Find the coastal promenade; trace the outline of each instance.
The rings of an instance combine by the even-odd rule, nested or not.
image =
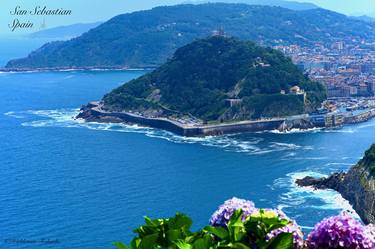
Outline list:
[[[281,118],[275,118],[255,120],[248,120],[229,123],[209,124],[203,124],[191,122],[180,122],[179,120],[163,117],[146,117],[135,113],[125,112],[111,112],[104,110],[102,104],[99,102],[91,102],[82,108],[77,118],[81,118],[87,121],[94,122],[131,123],[166,130],[182,136],[190,137],[205,136],[209,136],[247,132],[253,132],[271,130],[287,131],[293,129],[326,128],[332,128],[332,125],[314,123],[312,119],[308,114],[304,115],[292,116]],[[375,117],[375,109],[370,109],[370,110],[360,113],[345,116],[340,126],[358,123],[365,122]],[[333,114],[331,114],[322,117],[325,119]]]
[[[228,134],[233,133],[262,131],[267,130],[274,130],[279,128],[285,120],[285,118],[279,118],[250,121],[242,121],[230,123],[225,123],[212,125],[190,124],[183,123],[167,118],[162,117],[154,118],[145,117],[137,114],[126,112],[108,112],[102,109],[100,102],[91,102],[82,108],[81,112],[76,118],[82,118],[88,121],[103,122],[121,122],[132,123],[166,130],[182,136],[192,137],[197,136],[204,136]]]

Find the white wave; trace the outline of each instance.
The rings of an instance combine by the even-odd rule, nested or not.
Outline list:
[[[19,119],[25,118],[25,116],[20,113],[15,112],[11,111],[9,112],[4,113],[5,116],[7,116]]]
[[[10,74],[19,74],[32,73],[36,73],[41,72],[43,71],[33,70],[29,70],[25,71],[1,71],[0,74],[5,74],[3,75]]]
[[[322,130],[322,132],[331,133],[353,133],[357,132],[357,129],[356,129],[352,127],[344,127],[346,128],[336,129],[328,129]]]
[[[286,158],[295,157],[297,154],[298,153],[292,152],[288,153],[283,157]]]
[[[350,166],[354,164],[348,163],[333,162],[329,163],[327,163],[324,165],[325,167],[334,166]]]
[[[302,147],[301,146],[291,143],[290,144],[286,143],[275,142],[271,142],[271,147],[280,148],[294,149],[298,149]]]
[[[293,143],[287,143],[275,142],[271,142],[270,145],[271,148],[275,148],[281,151],[284,150],[301,150],[299,149],[308,150],[312,150],[314,149],[313,146],[305,146],[297,145]]]
[[[149,137],[163,139],[176,143],[189,143],[187,144],[197,143],[208,146],[223,148],[227,150],[250,153],[265,153],[263,150],[255,145],[264,140],[261,138],[250,138],[246,140],[237,140],[230,136],[188,137],[182,137],[166,131],[135,125],[124,124],[120,123],[108,123],[84,122],[83,120],[75,119],[74,118],[78,113],[80,109],[62,109],[60,110],[31,110],[24,112],[28,115],[32,115],[43,119],[34,120],[22,123],[23,126],[40,127],[65,127],[70,128],[74,127],[79,128],[85,128],[95,130],[110,131],[136,133],[142,133]]]
[[[266,132],[277,134],[285,134],[302,133],[314,133],[319,132],[323,130],[324,130],[324,128],[320,128],[316,127],[317,128],[305,129],[300,129],[294,128],[290,130],[286,131],[280,131],[276,129],[275,130],[267,131],[263,131]]]
[[[303,146],[291,143],[270,142],[266,141],[262,138],[256,137],[249,137],[239,138],[238,134],[233,135],[198,137],[182,137],[166,131],[134,125],[114,123],[107,123],[85,122],[82,120],[73,118],[78,114],[79,109],[59,109],[55,110],[30,110],[22,112],[10,112],[10,114],[17,115],[27,115],[32,121],[23,122],[22,126],[39,127],[50,127],[85,128],[95,130],[110,131],[134,133],[142,133],[149,137],[167,140],[176,143],[195,144],[200,144],[206,146],[221,148],[226,151],[230,151],[250,154],[251,155],[262,155],[277,152],[287,151],[308,150],[314,149],[310,146]]]
[[[375,123],[371,123],[369,124],[364,124],[359,126],[353,125],[347,126],[340,128],[319,128],[319,127],[308,129],[292,129],[288,131],[280,131],[276,129],[275,130],[267,131],[261,131],[257,133],[269,133],[285,135],[299,133],[317,133],[321,132],[328,133],[354,133],[358,131],[358,129],[368,128],[371,127],[375,127]]]
[[[262,155],[269,154],[274,152],[293,151],[295,156],[295,152],[301,150],[310,150],[314,148],[310,146],[303,146],[291,143],[272,142],[264,141],[264,138],[254,137],[238,137],[238,134],[233,135],[198,137],[182,137],[166,131],[134,125],[114,123],[100,123],[92,122],[88,123],[82,120],[73,118],[78,114],[79,109],[60,109],[56,110],[30,110],[22,112],[11,112],[7,114],[20,115],[20,114],[29,116],[32,121],[23,122],[22,126],[39,127],[54,127],[77,128],[85,128],[93,130],[111,131],[133,133],[142,133],[149,137],[161,139],[176,143],[195,144],[206,146],[221,148],[226,151],[230,151],[244,153],[251,155]]]
[[[227,136],[218,136],[196,137],[182,137],[166,131],[152,129],[145,133],[148,137],[163,139],[171,142],[178,143],[184,143],[193,144],[197,143],[206,146],[222,148],[227,151],[232,151],[253,154],[269,153],[257,145],[264,140],[261,138],[247,138],[247,140],[240,140],[236,139],[229,135]]]
[[[330,158],[328,157],[297,157],[294,155],[290,155],[293,156],[293,160],[304,160],[302,161],[309,160],[318,160],[316,161],[322,160],[326,160]],[[290,160],[290,158],[288,158],[288,153],[286,156],[283,156],[285,157],[280,159],[282,160]]]
[[[310,171],[306,171],[302,172],[295,172],[287,174],[285,178],[280,178],[274,181],[273,188],[286,188],[287,191],[283,193],[280,197],[282,207],[297,207],[300,205],[305,204],[310,199],[318,199],[324,203],[323,205],[312,205],[308,207],[315,209],[346,211],[356,218],[359,219],[358,215],[348,201],[343,198],[340,193],[333,190],[317,190],[311,187],[300,187],[295,183],[297,179],[301,179],[307,176],[315,177],[316,178],[327,177],[327,175],[316,172]]]

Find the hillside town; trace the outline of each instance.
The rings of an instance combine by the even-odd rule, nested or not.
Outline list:
[[[369,97],[375,95],[375,42],[360,41],[362,42],[355,41],[348,43],[342,41],[338,41],[331,44],[325,45],[318,43],[310,47],[303,47],[296,45],[274,47],[292,58],[293,62],[299,66],[304,71],[308,74],[311,79],[322,82],[326,85],[329,98],[352,97]]]
[[[328,127],[342,126],[345,123],[355,123],[368,120],[373,117],[375,108],[375,42],[351,40],[344,41],[336,41],[330,44],[316,43],[312,46],[308,47],[303,47],[298,45],[280,46],[273,47],[279,50],[291,58],[296,65],[308,75],[310,79],[321,82],[326,86],[327,90],[328,100],[323,103],[321,108],[316,112],[310,114],[313,123]]]

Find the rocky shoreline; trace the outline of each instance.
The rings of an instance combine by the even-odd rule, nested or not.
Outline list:
[[[375,180],[369,165],[373,165],[374,161],[368,158],[368,154],[375,151],[375,145],[370,149],[372,150],[367,151],[365,156],[358,164],[354,166],[346,173],[336,173],[326,178],[317,179],[309,176],[305,177],[306,178],[296,180],[296,184],[302,187],[310,186],[316,189],[331,189],[340,193],[353,207],[365,224],[375,223]]]

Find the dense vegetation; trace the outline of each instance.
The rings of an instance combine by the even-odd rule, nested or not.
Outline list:
[[[93,28],[97,27],[102,23],[100,22],[96,22],[94,23],[81,23],[64,26],[54,27],[56,28],[51,28],[35,32],[28,35],[31,38],[37,38],[58,39],[65,40],[77,37]]]
[[[196,249],[342,249],[346,248],[365,249],[373,249],[375,245],[375,229],[373,225],[364,226],[351,216],[345,213],[325,219],[316,225],[305,240],[301,229],[296,222],[288,217],[281,210],[256,208],[253,202],[236,198],[225,201],[212,216],[210,220],[210,224],[196,232],[191,231],[192,220],[188,217],[179,213],[174,217],[167,219],[155,219],[145,218],[145,224],[134,230],[137,235],[131,240],[129,249]],[[114,245],[119,249],[128,249],[126,245],[116,241]]]
[[[362,162],[370,171],[371,176],[375,178],[375,144],[373,144],[370,149],[366,151],[365,156],[362,160]]]
[[[266,238],[267,234],[277,229],[288,225],[288,221],[280,218],[276,215],[265,212],[264,210],[258,214],[254,214],[248,222],[242,222],[243,210],[237,210],[233,215],[227,226],[228,230],[222,227],[207,226],[197,233],[190,232],[190,228],[192,224],[192,220],[188,217],[177,213],[175,217],[168,219],[158,219],[152,220],[147,217],[145,218],[146,224],[135,230],[140,236],[133,239],[130,245],[130,249],[150,249],[157,248],[180,249],[198,249],[221,248],[250,249],[247,236],[254,237],[254,244],[259,245],[255,248],[264,249],[272,249],[293,248],[293,235],[290,233],[283,233],[279,235],[272,240],[266,242]],[[119,249],[126,249],[125,245],[121,243],[113,243]],[[258,229],[258,221],[261,225]],[[218,237],[216,242],[214,236]]]
[[[160,7],[149,10],[120,15],[113,18],[79,37],[66,42],[50,43],[35,51],[26,58],[11,61],[7,64],[7,68],[33,68],[66,67],[142,67],[157,66],[165,62],[177,48],[187,44],[198,38],[207,37],[212,31],[222,27],[225,31],[229,35],[267,45],[284,44],[296,44],[309,45],[317,42],[328,43],[338,40],[346,41],[350,43],[354,40],[360,41],[364,39],[375,40],[375,24],[352,19],[337,13],[321,9],[298,11],[276,7],[217,3],[215,4],[187,5]]]
[[[310,81],[292,62],[279,51],[258,46],[251,42],[218,36],[214,36],[196,41],[177,50],[173,57],[166,63],[157,69],[112,91],[104,97],[105,106],[110,110],[119,111],[123,110],[144,111],[151,109],[162,111],[170,110],[185,114],[191,114],[204,120],[226,120],[281,116],[298,114],[318,107],[325,96],[325,88],[319,83]],[[299,86],[307,92],[307,97],[305,103],[303,96],[288,94],[290,87]],[[236,105],[228,106],[226,99],[235,99],[243,102]],[[281,94],[283,89],[287,94]]]
[[[195,0],[196,1],[186,1],[183,3],[190,4],[202,4],[210,2],[231,3],[239,3],[251,5],[270,6],[275,6],[289,9],[294,10],[307,10],[319,8],[318,6],[312,3],[305,2],[301,2],[285,0],[229,0],[211,1],[207,1],[203,0],[199,1]]]

